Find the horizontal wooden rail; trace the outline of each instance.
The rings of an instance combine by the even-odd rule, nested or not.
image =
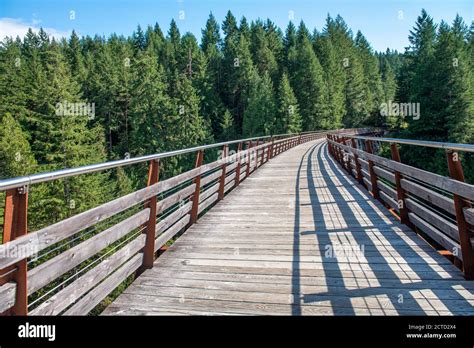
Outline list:
[[[397,139],[388,138],[356,136],[344,133],[344,137],[332,134],[327,135],[328,148],[331,156],[345,168],[350,160],[354,161],[356,168],[360,168],[361,182],[372,194],[377,199],[400,214],[401,222],[415,230],[423,232],[440,246],[451,252],[454,257],[460,261],[466,279],[474,279],[474,251],[473,247],[474,239],[474,212],[470,204],[474,199],[474,185],[465,182],[458,154],[453,152],[453,149],[471,149],[473,145],[457,144],[449,144],[415,141],[405,139],[398,142]],[[426,142],[428,147],[434,147],[446,149],[447,163],[451,177],[444,176],[430,172],[402,163],[398,150],[398,144],[407,144],[419,146],[424,146]],[[373,149],[377,147],[379,142],[385,142],[390,144],[392,158],[388,159],[377,154]],[[357,178],[357,171],[349,171],[351,175]]]
[[[165,180],[158,181],[159,171],[158,155],[142,157],[150,164],[147,187],[78,214],[34,232],[26,233],[27,196],[19,196],[27,191],[28,187],[13,188],[12,194],[20,197],[7,205],[5,210],[10,215],[5,217],[5,222],[23,221],[23,225],[13,225],[8,229],[14,232],[0,247],[0,314],[24,314],[51,315],[63,314],[68,315],[87,314],[126,279],[153,266],[157,253],[163,246],[197,221],[202,215],[246,178],[272,158],[297,145],[327,136],[325,132],[311,132],[295,135],[258,138],[223,143],[222,159],[203,164],[204,151],[216,146],[204,146],[191,149],[197,154],[195,168]],[[48,178],[37,182],[51,181],[56,178],[85,173],[83,169],[66,173],[52,173]],[[237,153],[228,153],[228,146],[231,142],[237,144]],[[110,167],[109,165],[97,165],[91,172]],[[22,180],[8,180],[8,186]],[[179,150],[176,154],[191,153],[186,150]],[[29,305],[27,299],[34,299]]]

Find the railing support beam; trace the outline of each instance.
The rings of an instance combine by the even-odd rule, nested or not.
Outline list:
[[[201,179],[201,175],[198,175],[193,181],[196,186],[195,191],[193,195],[193,200],[191,212],[190,217],[190,221],[188,225],[188,227],[195,223],[197,221],[198,217],[199,200],[200,192]],[[201,166],[203,162],[204,153],[203,150],[201,150],[197,152],[195,164],[195,168],[197,168]]]
[[[357,181],[361,184],[363,184],[363,179],[360,162],[359,163],[359,158],[358,154],[354,153],[354,159],[356,171],[356,177]],[[355,149],[357,149],[357,145],[355,139],[353,138],[351,138],[351,147]]]
[[[455,193],[453,196],[456,215],[456,219],[459,233],[461,250],[463,261],[463,270],[465,278],[469,280],[474,279],[474,254],[471,242],[473,235],[465,218],[464,213],[464,208],[471,208],[471,203]],[[465,180],[461,160],[458,153],[453,151],[446,151],[449,173],[452,179],[464,182]],[[456,250],[452,253],[456,254]]]
[[[370,160],[368,160],[370,179],[371,179],[372,193],[374,198],[378,200],[380,200],[379,190],[378,188],[377,181],[377,177],[374,168],[374,162]],[[373,154],[372,143],[370,140],[366,140],[365,145],[366,143],[366,150],[369,154]]]
[[[28,199],[28,185],[20,188],[11,189],[6,192],[4,213],[3,238],[3,244],[27,234],[27,221]],[[13,307],[3,314],[20,315],[28,315],[27,276],[27,262],[26,258],[13,265],[1,271],[0,280],[0,285],[12,281],[16,283],[16,292],[15,303]],[[5,274],[13,270],[13,272]]]
[[[222,200],[224,197],[224,192],[226,173],[226,164],[224,160],[227,156],[228,152],[228,146],[226,145],[223,146],[222,155],[222,161],[224,162],[221,167],[222,171],[221,177],[220,178],[220,182],[218,194],[218,201]]]
[[[241,163],[241,159],[242,143],[239,143],[238,145],[236,157],[237,157],[236,175],[235,179],[234,188],[238,186],[240,182]]]
[[[399,171],[394,171],[395,178],[395,182],[397,194],[397,202],[399,209],[400,215],[400,219],[402,223],[408,225],[413,229],[415,229],[413,225],[410,223],[408,215],[408,210],[406,206],[406,194],[404,190],[401,185],[401,181],[403,177]],[[391,156],[394,161],[401,163],[401,158],[399,152],[398,146],[395,142],[390,144],[391,150]]]
[[[150,208],[150,214],[146,230],[146,238],[144,250],[143,249],[144,255],[143,264],[139,270],[138,273],[142,272],[146,269],[152,268],[154,263],[155,255],[154,248],[155,250],[155,235],[157,216],[157,196],[153,195],[147,204],[147,207]],[[159,160],[154,160],[150,162],[148,174],[147,186],[151,186],[158,183],[159,169]]]

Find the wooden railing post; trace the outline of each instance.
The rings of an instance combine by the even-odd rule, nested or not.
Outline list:
[[[342,166],[344,164],[343,162],[342,153],[342,149],[339,145],[337,148],[337,157],[339,161],[339,162]],[[341,141],[341,137],[339,136],[337,136],[337,141],[340,145]]]
[[[351,166],[350,159],[350,152],[348,151],[342,150],[345,164],[344,166],[349,175],[352,176]],[[346,137],[342,137],[342,145],[343,145],[347,146],[347,142],[346,144],[347,139]]]
[[[340,146],[337,146],[337,159],[340,164],[343,165],[342,150]],[[336,138],[337,143],[341,143],[340,137],[338,135]]]
[[[271,139],[270,152],[270,157],[269,157],[270,159],[273,158],[274,154],[274,138],[272,135]]]
[[[262,147],[261,156],[260,165],[261,167],[264,163],[265,151],[265,147],[266,146]],[[260,145],[264,145],[265,144],[263,140],[262,139],[262,144]]]
[[[6,191],[4,214],[3,237],[3,243],[10,242],[19,237],[27,234],[28,186],[27,186]],[[16,292],[15,303],[13,307],[3,314],[22,315],[28,315],[27,280],[27,259],[25,258],[12,266],[0,271],[0,286],[10,281],[16,282]],[[16,251],[21,253],[21,250]]]
[[[140,273],[145,270],[153,267],[154,260],[155,238],[157,207],[157,196],[153,195],[147,204],[147,207],[150,208],[150,214],[146,230],[146,237],[145,246],[143,250],[144,254],[143,263],[138,272]],[[147,186],[152,186],[158,182],[159,170],[159,160],[152,160],[149,166]]]
[[[373,197],[379,200],[380,200],[379,190],[378,187],[377,182],[377,178],[376,174],[374,170],[374,163],[372,160],[368,160],[369,172],[371,181]],[[365,142],[366,146],[366,150],[369,154],[373,154],[372,145],[372,144],[370,140],[366,140]]]
[[[256,151],[255,160],[255,169],[254,169],[255,171],[258,167],[258,162],[259,152],[259,148],[258,148],[260,144],[258,143],[260,143],[257,139],[256,143],[256,147],[257,147]]]
[[[250,173],[251,155],[251,147],[252,142],[250,141],[248,142],[247,143],[247,151],[246,160],[247,164],[246,169],[246,178],[248,177]]]
[[[218,201],[222,200],[224,197],[224,192],[226,173],[226,164],[224,160],[227,156],[228,152],[228,145],[224,145],[223,147],[222,156],[223,163],[221,167],[222,171],[221,177],[220,178],[220,182],[218,194]]]
[[[271,144],[269,141],[266,146],[267,154],[265,163],[269,161],[270,159],[270,152]]]
[[[474,279],[474,254],[471,242],[471,239],[474,234],[470,230],[464,215],[464,208],[471,208],[471,203],[467,200],[457,194],[453,194],[454,203],[456,215],[456,219],[459,233],[464,275],[466,279],[470,280]],[[448,163],[448,167],[451,178],[463,182],[465,181],[461,160],[458,153],[451,150],[446,151]]]
[[[361,184],[363,184],[363,178],[362,174],[361,167],[359,160],[358,154],[354,153],[354,159],[356,171],[356,177],[357,181]],[[351,147],[355,149],[357,149],[357,145],[355,139],[353,138],[351,138]]]
[[[332,144],[330,142],[331,139],[329,134],[326,134],[326,138],[328,146],[328,151],[331,156],[332,156]]]
[[[397,193],[397,201],[400,213],[400,218],[402,223],[408,225],[412,227],[408,215],[408,210],[406,206],[406,194],[404,190],[401,185],[401,181],[403,177],[399,171],[395,171],[395,181]],[[398,145],[395,143],[391,143],[391,156],[394,161],[401,163],[401,158],[399,152]]]
[[[242,142],[239,142],[238,145],[236,157],[237,157],[236,175],[235,180],[234,188],[238,186],[240,182],[241,163],[241,158],[240,154],[242,150]]]
[[[196,186],[195,191],[193,195],[192,207],[190,215],[190,221],[188,225],[188,227],[190,226],[197,221],[198,217],[199,199],[200,193],[201,175],[197,175],[193,181]],[[203,150],[201,150],[197,152],[195,164],[195,168],[197,168],[201,166],[203,162],[203,158],[204,154]]]

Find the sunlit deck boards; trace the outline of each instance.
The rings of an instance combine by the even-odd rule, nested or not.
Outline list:
[[[206,214],[194,225],[166,252],[156,260],[154,268],[143,273],[103,313],[109,315],[214,315],[301,315],[474,315],[474,282],[465,281],[461,272],[429,246],[411,230],[401,224],[350,177],[345,174],[328,155],[325,143],[318,141],[301,145],[278,156],[259,169]],[[359,250],[349,255],[348,245]]]

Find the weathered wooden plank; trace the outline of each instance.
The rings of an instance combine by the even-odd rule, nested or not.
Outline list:
[[[365,177],[364,170],[362,170],[360,171],[364,174],[363,181],[364,183],[370,192],[372,190],[372,186],[370,181],[369,179]],[[366,171],[365,173],[368,175],[369,175]]]
[[[227,165],[226,169],[226,173],[228,174],[232,172],[237,166],[237,162],[233,162],[233,163]]]
[[[142,234],[105,259],[96,266],[65,287],[42,303],[30,312],[31,315],[58,315],[96,285],[103,280],[121,265],[126,259],[140,251],[145,245],[146,234]]]
[[[224,193],[226,193],[231,189],[234,187],[234,183],[235,182],[231,181],[229,183],[224,186]]]
[[[162,200],[159,200],[157,204],[157,214],[159,214],[172,206],[177,203],[187,198],[194,193],[196,186],[194,183],[182,189],[166,198]]]
[[[415,214],[410,212],[408,215],[411,222],[421,230],[437,242],[448,250],[452,252],[460,259],[463,259],[460,251],[460,245],[450,238],[446,236],[446,234],[441,231]]]
[[[299,270],[307,269],[320,270],[325,270],[329,272],[344,271],[381,272],[386,272],[390,271],[393,276],[407,272],[414,272],[420,277],[425,270],[429,267],[434,271],[442,274],[444,273],[448,274],[454,269],[454,265],[442,265],[432,264],[429,266],[426,264],[398,264],[394,262],[389,265],[385,262],[377,263],[331,262],[298,262]],[[234,257],[230,259],[220,258],[187,258],[173,257],[173,264],[178,264],[199,266],[204,268],[214,266],[222,266],[252,268],[285,268],[290,270],[294,269],[295,265],[292,261],[266,260],[242,260]]]
[[[185,250],[202,250],[202,252],[216,252],[221,253],[238,251],[244,254],[257,254],[261,253],[265,254],[269,253],[280,254],[293,255],[295,251],[295,247],[291,244],[270,240],[263,238],[256,242],[253,240],[239,240],[234,242],[230,241],[219,241],[219,237],[212,239],[190,238],[190,235],[184,235],[179,241],[179,248]],[[427,252],[431,253],[434,249],[425,243],[418,245],[413,244],[406,248],[397,249],[387,243],[385,248],[380,248],[375,244],[365,244],[364,249],[365,255],[393,256],[395,253],[401,256],[418,256]],[[298,245],[298,252],[302,255],[322,255],[326,253],[326,249],[321,249],[319,245],[315,243],[302,243]]]
[[[212,204],[218,199],[218,193],[216,192],[204,201],[199,205],[198,214],[199,214],[202,212]]]
[[[397,194],[396,190],[389,186],[385,183],[379,180],[377,182],[377,186],[385,193],[391,198],[395,200],[397,199]]]
[[[164,232],[158,236],[155,242],[155,252],[165,244],[172,238],[188,224],[190,220],[190,216],[191,215],[187,214],[179,220]]]
[[[277,294],[316,294],[322,298],[327,297],[333,298],[333,296],[347,296],[352,293],[356,296],[359,291],[361,297],[374,296],[382,294],[386,295],[390,298],[397,298],[400,294],[406,298],[440,300],[457,300],[460,305],[467,300],[474,302],[474,294],[470,294],[465,297],[453,289],[439,289],[435,292],[424,293],[411,290],[420,288],[412,287],[410,283],[402,287],[399,282],[398,288],[387,288],[383,285],[376,287],[369,288],[356,285],[352,286],[347,286],[343,284],[337,286],[333,285],[329,288],[326,284],[316,285],[311,285],[301,284],[296,292],[292,281],[285,283],[240,282],[233,280],[224,281],[209,279],[187,279],[170,275],[170,278],[164,283],[162,279],[154,277],[142,277],[134,283],[135,286],[143,286],[159,288],[162,287],[174,287],[179,291],[183,288],[190,288],[207,290],[208,289],[231,292],[237,291],[248,292],[255,292]]]
[[[158,183],[112,201],[54,224],[35,232],[29,233],[10,242],[0,246],[0,255],[9,255],[8,250],[24,250],[21,256],[13,257],[4,257],[0,258],[0,270],[11,265],[23,258],[32,256],[36,253],[69,237],[80,231],[123,211],[159,193],[161,183]]]
[[[436,212],[428,209],[422,205],[412,199],[408,198],[406,201],[407,208],[423,219],[427,221],[438,229],[446,234],[451,238],[459,242],[459,233],[456,224],[455,224],[444,218]]]
[[[188,270],[189,267],[173,267],[160,264],[160,267],[153,268],[152,271],[142,275],[142,279],[148,279],[159,280],[171,278],[192,280],[196,279],[204,281],[208,280],[226,282],[272,284],[292,284],[293,278],[291,274],[274,274],[252,273],[249,269],[244,273],[237,269],[230,269],[226,268],[222,269],[192,269]],[[393,277],[382,278],[372,274],[367,274],[367,278],[363,282],[357,274],[344,274],[340,277],[325,276],[321,273],[317,274],[313,274],[309,275],[300,275],[298,279],[299,285],[357,288],[364,289],[370,286],[377,288],[399,289],[401,284],[399,278]],[[426,289],[435,290],[440,289],[454,291],[452,279],[439,279],[435,280],[427,279],[420,279],[406,284],[409,289]],[[461,280],[457,280],[456,285],[469,291],[472,294],[466,294],[469,298],[473,298],[474,286],[473,282]]]
[[[222,169],[219,169],[211,174],[201,178],[201,181],[200,186],[202,187],[219,178],[221,178],[220,177],[222,173]]]
[[[472,225],[474,226],[474,208],[465,208],[464,210],[464,214],[467,222]]]
[[[179,311],[183,311],[184,314],[191,314],[203,312],[208,313],[225,313],[225,315],[291,315],[297,309],[303,315],[374,315],[448,315],[453,314],[449,311],[445,310],[409,310],[401,308],[394,309],[381,307],[369,308],[359,308],[355,314],[354,309],[350,308],[338,307],[323,302],[316,306],[310,306],[295,304],[279,304],[259,303],[236,301],[231,300],[227,301],[220,300],[216,301],[212,299],[181,298],[164,296],[158,297],[146,295],[138,295],[124,294],[120,301],[106,309],[104,315],[168,315],[168,310]],[[388,301],[384,301],[380,303],[391,303]]]
[[[139,253],[133,257],[100,284],[88,293],[89,294],[81,299],[67,310],[63,315],[85,315],[91,311],[96,306],[123,281],[141,266],[143,259],[143,254]]]
[[[422,313],[424,309],[442,308],[446,306],[452,310],[458,312],[471,312],[473,309],[466,307],[466,300],[436,299],[425,299],[425,301],[417,301],[417,295],[423,299],[423,294],[419,295],[415,292],[411,293],[409,297],[405,296],[402,304],[397,302],[398,297],[395,293],[391,297],[385,293],[374,295],[361,295],[357,296],[357,291],[352,291],[356,295],[349,295],[351,291],[347,291],[344,295],[327,295],[315,293],[304,294],[296,293],[284,294],[272,292],[242,291],[231,291],[209,288],[205,289],[201,288],[190,288],[182,287],[178,288],[140,285],[134,285],[133,290],[135,294],[148,295],[157,295],[174,297],[188,299],[207,299],[211,298],[217,301],[236,301],[275,304],[293,304],[298,303],[302,306],[320,306],[323,301],[329,301],[323,304],[328,305],[330,300],[331,305],[335,307],[344,307],[353,309],[360,308],[382,308],[384,301],[389,306],[393,308],[401,308],[405,309],[418,310]],[[294,295],[301,296],[299,299],[288,295]],[[350,302],[347,297],[351,296]]]
[[[230,182],[234,181],[236,176],[236,173],[235,172],[231,174],[226,176],[225,181],[225,185],[226,185]]]
[[[429,189],[412,181],[406,179],[402,179],[401,184],[402,188],[408,192],[413,194],[441,208],[454,215],[455,215],[454,203],[452,197],[451,199],[439,193]]]
[[[190,201],[173,212],[157,223],[155,231],[155,237],[159,236],[159,234],[166,230],[180,219],[191,211],[193,202],[191,201]]]
[[[218,181],[217,183],[210,187],[205,190],[206,191],[201,192],[199,202],[200,203],[204,201],[213,194],[219,190],[220,183]]]
[[[317,269],[313,268],[299,267],[298,272],[299,276],[304,277],[314,277],[327,280],[336,279],[340,279],[343,281],[348,278],[356,278],[360,284],[364,284],[368,286],[389,280],[405,283],[409,281],[410,283],[428,280],[439,281],[445,281],[451,285],[456,284],[465,279],[459,269],[455,269],[451,272],[447,272],[441,277],[440,273],[429,268],[427,268],[420,274],[418,270],[408,269],[395,273],[392,269],[379,269],[376,273],[361,269],[327,269],[321,268]],[[156,264],[156,267],[180,270],[201,272],[206,271],[216,273],[237,274],[241,274],[292,276],[294,275],[294,268],[290,266],[272,267],[267,267],[259,265],[255,265],[251,267],[244,267],[236,265],[208,264],[204,265],[192,262],[183,262],[183,259],[163,258],[159,258]]]
[[[28,273],[28,294],[31,294],[48,284],[60,276],[73,268],[96,254],[103,249],[107,247],[148,221],[150,209],[146,208],[138,213],[103,231],[96,235],[73,247],[32,269]]]
[[[10,308],[11,308],[15,305],[16,287],[16,283],[12,282],[8,282],[0,286],[0,313],[5,311]]]
[[[285,246],[284,244],[275,244],[274,243],[262,244],[260,241],[254,249],[251,244],[227,243],[220,243],[214,242],[210,245],[187,241],[183,238],[180,242],[179,247],[179,251],[183,251],[204,254],[220,254],[225,255],[237,253],[240,255],[281,255],[290,256],[294,255],[294,250]],[[376,257],[387,257],[391,258],[395,256],[406,258],[416,258],[423,260],[420,256],[420,252],[427,251],[431,253],[432,249],[415,247],[400,249],[390,248],[382,249],[375,245],[365,245],[361,246],[348,244],[341,244],[352,249],[360,248],[362,256],[372,261]],[[322,258],[326,256],[328,249],[322,249],[315,245],[304,245],[299,248],[298,253],[301,256],[317,256]],[[436,262],[449,264],[449,261],[444,259],[440,260],[436,258]],[[275,245],[275,249],[271,247]],[[174,252],[174,248],[170,253]]]
[[[395,183],[395,177],[394,173],[392,173],[378,166],[374,166],[374,170],[377,175],[378,176],[382,177],[387,180],[391,182],[391,183]]]
[[[409,265],[413,267],[418,267],[420,263],[425,266],[428,264],[439,265],[452,265],[447,259],[439,258],[424,259],[419,257],[392,255],[394,256],[382,256],[378,255],[367,257],[363,256],[363,250],[359,250],[343,253],[339,256],[313,255],[299,255],[299,259],[301,263],[327,264],[340,264],[347,263],[362,266],[369,266],[377,264],[382,265],[396,264],[399,265]],[[215,260],[249,261],[278,262],[290,262],[293,260],[292,255],[272,254],[242,254],[237,251],[225,254],[215,253],[209,254],[186,251],[181,249],[169,253],[166,257],[180,258],[184,259]],[[354,248],[361,248],[363,247],[355,244]]]
[[[360,158],[358,159],[362,167],[366,170],[368,170],[368,166],[369,168],[368,162],[363,159]]]

